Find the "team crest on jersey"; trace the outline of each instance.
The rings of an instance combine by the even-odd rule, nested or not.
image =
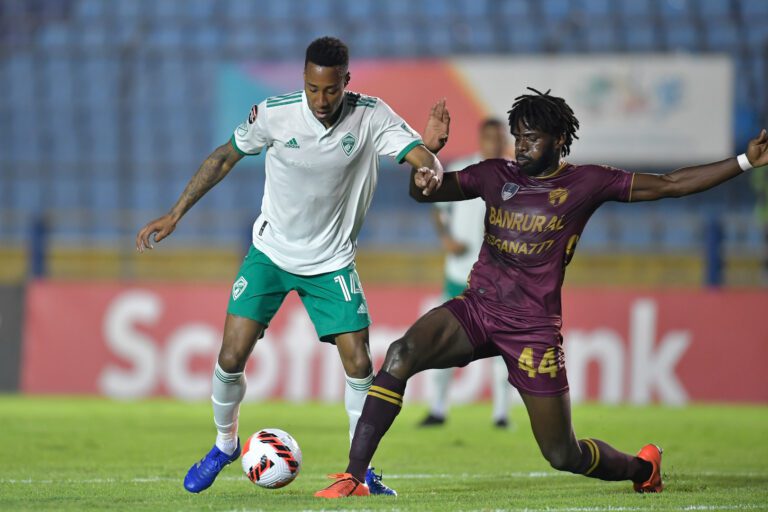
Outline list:
[[[554,190],[549,193],[549,202],[554,206],[558,206],[564,203],[567,199],[569,193],[567,189],[559,188]]]
[[[504,183],[501,193],[502,201],[506,201],[514,196],[519,190],[519,185],[511,182]]]
[[[350,156],[353,151],[355,147],[357,142],[357,138],[352,134],[348,132],[341,140],[341,145],[342,149],[347,156]]]
[[[253,105],[249,114],[248,121],[249,124],[253,124],[256,120],[258,113],[258,107],[257,105]]]
[[[235,301],[240,297],[245,290],[248,284],[247,280],[244,277],[240,276],[235,282],[232,289],[232,296]]]

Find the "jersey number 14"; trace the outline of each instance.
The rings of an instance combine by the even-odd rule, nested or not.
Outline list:
[[[350,303],[352,294],[362,294],[363,292],[359,277],[356,271],[349,272],[349,285],[348,287],[347,282],[342,275],[335,276],[334,281],[338,283],[341,289],[345,301]]]

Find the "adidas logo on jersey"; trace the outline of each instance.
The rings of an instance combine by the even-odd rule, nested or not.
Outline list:
[[[365,303],[361,303],[357,311],[357,314],[367,314],[368,312],[367,306]]]
[[[286,142],[284,146],[287,148],[297,149],[301,149],[298,143],[295,138],[291,138],[290,140]]]

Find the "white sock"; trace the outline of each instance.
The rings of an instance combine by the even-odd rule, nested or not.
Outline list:
[[[246,379],[243,372],[233,373],[226,373],[217,362],[212,380],[212,401],[214,416],[214,420],[217,430],[216,446],[222,451],[230,455],[237,449],[237,434],[239,407],[246,390]]]
[[[506,365],[501,357],[492,359],[492,382],[493,420],[497,421],[501,419],[508,419],[510,405],[511,387],[507,379],[508,375],[508,371]]]
[[[350,443],[354,436],[355,430],[359,419],[362,413],[363,406],[368,392],[374,379],[373,372],[368,377],[362,378],[353,378],[346,375],[345,396],[345,406],[349,419],[349,431]]]
[[[433,374],[433,395],[430,407],[430,414],[438,417],[445,418],[448,411],[448,396],[449,388],[454,372],[454,368],[440,369],[432,370]]]

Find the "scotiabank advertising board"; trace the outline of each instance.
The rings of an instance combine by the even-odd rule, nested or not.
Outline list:
[[[573,399],[609,402],[685,404],[690,401],[768,402],[768,326],[768,293],[756,291],[671,291],[659,292],[576,289],[564,293],[564,333],[567,371]],[[22,360],[21,390],[26,393],[96,394],[125,399],[163,395],[190,400],[208,399],[212,371],[219,348],[229,289],[228,285],[143,285],[35,282],[28,288]],[[246,369],[248,381],[247,399],[320,400],[343,400],[344,374],[335,347],[319,342],[300,301],[291,294],[254,351]],[[423,313],[439,303],[439,290],[417,288],[368,288],[365,292],[374,321],[371,327],[371,349],[378,368],[389,344],[400,336]],[[457,372],[451,396],[458,403],[487,398],[490,388],[491,360],[480,360]],[[431,380],[420,374],[409,383],[407,400],[422,400],[428,395]]]

